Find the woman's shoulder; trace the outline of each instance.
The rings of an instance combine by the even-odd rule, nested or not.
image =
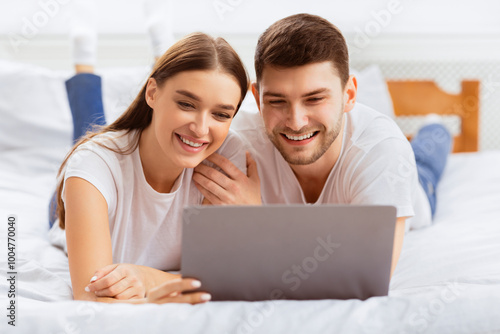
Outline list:
[[[127,159],[136,148],[135,143],[136,136],[135,131],[131,132],[121,131],[111,132],[111,131],[96,135],[77,147],[68,160],[68,166],[91,165],[103,162],[113,170],[120,167],[122,159]]]
[[[86,150],[94,152],[99,155],[106,154],[116,155],[117,154],[125,154],[129,153],[134,150],[135,145],[136,141],[136,131],[126,132],[128,131],[110,131],[98,134],[91,138],[87,141],[76,148],[75,152],[80,151]]]

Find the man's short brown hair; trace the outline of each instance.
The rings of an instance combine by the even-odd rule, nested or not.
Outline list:
[[[288,68],[326,61],[331,61],[341,80],[342,87],[345,87],[349,77],[349,62],[347,45],[341,31],[335,26],[327,20],[315,15],[305,14],[296,14],[280,20],[271,25],[259,38],[255,55],[255,66],[257,81],[257,85],[261,81],[264,66],[268,65],[276,67],[281,67]]]

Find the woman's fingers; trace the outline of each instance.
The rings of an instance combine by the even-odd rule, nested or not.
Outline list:
[[[132,282],[127,276],[125,278],[106,288],[99,290],[95,290],[95,295],[99,297],[115,297],[130,288],[134,290],[134,294],[141,290],[139,285],[143,285],[139,282]]]
[[[105,289],[115,284],[121,280],[126,276],[119,268],[121,268],[117,265],[114,265],[114,268],[105,275],[91,283],[87,286],[90,292],[93,292]],[[111,266],[106,266],[109,267]]]
[[[194,292],[196,293],[192,293],[180,294],[176,296],[160,298],[159,300],[153,302],[156,303],[184,303],[195,304],[204,303],[210,300],[211,298],[210,294],[202,292]]]
[[[127,296],[130,297],[136,295],[142,298],[145,294],[146,289],[142,280],[141,280],[133,266],[126,264],[120,264],[114,265],[107,266],[98,271],[101,273],[107,273],[105,276],[98,279],[87,286],[86,290],[90,292],[94,292],[97,297],[113,297],[123,299]],[[125,292],[130,289],[132,291]]]
[[[185,291],[190,291],[198,288],[202,285],[198,280],[192,279],[183,279],[179,278],[179,279],[170,280],[155,288],[150,290],[147,297],[148,302],[159,303],[164,303],[173,298],[179,299]],[[172,300],[171,302],[176,302]]]
[[[114,296],[114,298],[121,300],[136,299],[140,299],[144,297],[145,296],[141,296],[137,295],[137,294],[133,287],[130,287],[128,288],[122,292]]]

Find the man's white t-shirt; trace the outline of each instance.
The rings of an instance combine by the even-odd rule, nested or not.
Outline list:
[[[392,205],[397,207],[397,217],[414,217],[407,220],[406,229],[429,225],[431,220],[430,206],[427,198],[419,183],[413,151],[408,141],[394,121],[380,113],[364,105],[357,103],[351,111],[345,114],[344,134],[341,152],[338,160],[331,171],[322,191],[315,204],[353,204],[376,205]],[[299,183],[292,169],[266,135],[262,119],[259,113],[240,112],[237,119],[233,122],[232,127],[247,144],[252,156],[256,160],[261,181],[261,191],[263,203],[306,204],[306,200]]]
[[[127,148],[135,136],[135,131],[124,135],[124,132],[108,133],[80,146],[68,160],[64,175],[64,183],[70,177],[77,177],[87,180],[99,190],[107,202],[113,259],[113,263],[129,263],[147,266],[162,270],[176,270],[180,269],[181,227],[183,208],[189,205],[201,205],[203,197],[192,181],[193,169],[185,169],[177,179],[170,193],[160,193],[153,189],[145,179],[138,147],[129,154],[121,154],[100,146],[96,142],[98,141],[106,146],[123,150]],[[230,131],[225,141],[217,152],[229,159],[246,174],[246,162],[244,146],[240,139]],[[64,232],[58,226],[60,222],[56,221],[50,233],[52,241],[65,247]],[[65,200],[63,187],[63,200]]]

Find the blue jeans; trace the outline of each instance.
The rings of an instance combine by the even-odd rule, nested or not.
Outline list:
[[[419,179],[428,198],[430,204],[432,216],[434,216],[436,208],[436,195],[435,191],[444,169],[451,149],[452,141],[451,135],[443,125],[439,124],[430,124],[421,128],[417,134],[412,140],[411,143],[415,156]]]
[[[106,125],[102,100],[102,87],[101,78],[96,75],[88,73],[80,73],[67,80],[65,84],[73,120],[73,142],[75,143],[90,130],[92,130],[94,125]],[[54,193],[49,205],[49,225],[52,226],[57,218],[57,208],[56,193]]]

